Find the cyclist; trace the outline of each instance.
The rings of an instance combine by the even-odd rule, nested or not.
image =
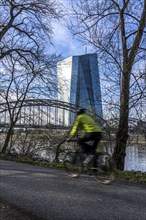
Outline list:
[[[101,138],[102,129],[101,128],[95,121],[92,117],[87,114],[85,109],[81,108],[77,110],[77,116],[73,127],[70,133],[70,139],[75,136],[78,130],[80,129],[85,132],[84,133],[83,137],[78,137],[77,143],[78,141],[78,143],[86,154],[94,154],[92,156],[91,158],[91,155],[84,162],[85,164],[91,161],[89,160],[92,159],[95,154],[96,148]],[[89,141],[93,141],[93,144],[91,145],[87,143],[85,143]]]

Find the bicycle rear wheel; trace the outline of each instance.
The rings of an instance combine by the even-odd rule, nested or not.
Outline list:
[[[66,154],[64,161],[64,167],[67,173],[70,177],[75,178],[79,177],[81,173],[83,168],[82,161],[80,155],[76,152],[70,152]]]
[[[116,176],[116,169],[115,164],[113,159],[109,154],[102,152],[103,153],[98,153],[95,158],[94,165],[96,167],[90,168],[94,170],[93,171],[96,181],[103,184],[110,184],[115,180]]]

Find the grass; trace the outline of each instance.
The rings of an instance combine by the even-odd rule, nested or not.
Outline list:
[[[136,171],[117,171],[117,179],[120,180],[125,180],[131,182],[143,183],[146,184],[146,172]]]
[[[121,171],[117,170],[116,173],[116,179],[119,180],[124,180],[126,181],[139,183],[146,184],[146,172],[134,171]],[[13,158],[3,157],[0,156],[0,159],[6,160],[10,160],[12,161],[24,163],[28,164],[41,166],[50,168],[61,169],[62,169],[63,171],[64,167],[62,163],[52,162],[44,162],[34,161],[30,159],[22,157],[17,158]]]

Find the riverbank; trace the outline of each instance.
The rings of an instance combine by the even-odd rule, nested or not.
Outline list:
[[[118,180],[122,180],[132,182],[146,184],[146,172],[136,171],[121,171],[117,170],[116,173],[116,179]],[[9,160],[22,163],[26,163],[28,164],[42,166],[50,168],[60,169],[64,169],[64,167],[62,163],[48,162],[44,162],[34,161],[27,158],[13,158],[1,157],[0,155],[0,159],[3,160]]]

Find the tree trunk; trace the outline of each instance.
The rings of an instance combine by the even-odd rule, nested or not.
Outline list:
[[[129,91],[130,75],[130,71],[125,71],[125,73],[123,73],[122,83],[122,87],[120,101],[120,113],[119,126],[118,131],[116,137],[116,143],[114,151],[113,157],[116,163],[117,169],[122,170],[124,170],[124,165],[126,153],[126,148],[128,136],[128,127],[129,109]]]
[[[6,154],[7,149],[10,141],[11,136],[13,132],[13,127],[14,127],[12,123],[7,133],[5,141],[1,152],[2,154]]]
[[[124,166],[126,153],[126,148],[128,136],[128,126],[126,126],[126,122],[127,120],[123,118],[124,119],[120,119],[123,120],[123,124],[119,125],[119,131],[117,132],[116,141],[116,145],[114,151],[113,157],[115,161],[117,169],[122,170],[124,170]]]

